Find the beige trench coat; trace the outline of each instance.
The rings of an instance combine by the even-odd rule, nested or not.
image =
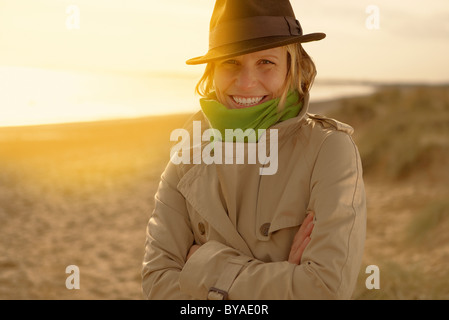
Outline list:
[[[271,175],[260,175],[261,164],[174,164],[170,162],[163,173],[155,199],[155,208],[149,220],[142,273],[144,295],[150,299],[346,299],[351,298],[361,265],[366,231],[366,205],[361,162],[357,148],[351,137],[352,127],[335,120],[307,113],[308,97],[306,97],[304,106],[297,117],[277,124],[270,128],[278,130],[278,171]],[[315,211],[315,224],[310,241],[303,254],[300,266],[287,262],[293,238],[308,211]],[[193,243],[202,245],[186,262],[186,256]]]

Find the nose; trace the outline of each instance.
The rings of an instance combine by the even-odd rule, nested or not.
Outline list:
[[[246,90],[251,89],[255,87],[257,83],[257,76],[256,72],[253,68],[245,66],[245,67],[240,68],[240,69],[236,77],[236,79],[235,83],[238,88],[242,90]]]

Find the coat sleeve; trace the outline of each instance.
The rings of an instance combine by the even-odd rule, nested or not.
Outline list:
[[[177,189],[177,185],[179,178],[176,166],[170,161],[161,177],[157,193],[155,196],[155,206],[149,221],[146,231],[145,251],[142,272],[142,286],[143,292],[146,298],[160,300],[164,299],[179,300],[193,299],[190,295],[180,291],[179,284],[179,275],[185,263],[185,259],[188,252],[194,241],[194,237],[192,232],[184,198]]]
[[[211,289],[214,297],[240,300],[245,299],[349,299],[353,293],[361,264],[366,231],[366,207],[361,162],[357,148],[349,135],[339,131],[333,131],[323,142],[315,162],[311,178],[311,195],[308,209],[315,211],[315,225],[310,242],[303,254],[300,266],[285,261],[266,263],[244,255],[236,250],[216,241],[210,241],[201,246],[186,263],[179,277],[181,291],[199,299],[211,298]]]

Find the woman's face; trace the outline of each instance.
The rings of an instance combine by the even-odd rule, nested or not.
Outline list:
[[[215,63],[214,78],[214,83],[218,101],[231,109],[251,107],[280,96],[282,92],[287,73],[287,52],[285,47],[280,47],[256,52],[218,61]]]

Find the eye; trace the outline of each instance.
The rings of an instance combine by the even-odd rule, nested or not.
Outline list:
[[[275,64],[275,63],[271,61],[266,59],[262,59],[261,61],[260,59],[260,64],[267,64],[265,65],[271,64]]]
[[[228,59],[230,60],[226,60],[222,62],[222,64],[237,65],[238,63],[238,61],[233,59]]]

